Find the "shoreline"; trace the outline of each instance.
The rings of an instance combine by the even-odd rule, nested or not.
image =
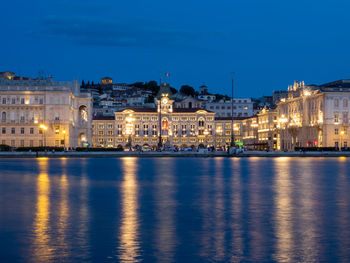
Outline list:
[[[350,152],[266,152],[251,151],[237,154],[230,154],[230,155],[225,152],[206,153],[192,152],[124,152],[54,152],[56,153],[48,152],[39,152],[37,157],[36,152],[0,152],[0,158],[38,158],[42,157],[55,158],[111,158],[134,157],[156,158],[169,157],[189,157],[204,158],[227,157],[288,157],[350,157]]]

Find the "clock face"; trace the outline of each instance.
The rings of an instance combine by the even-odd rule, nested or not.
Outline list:
[[[163,104],[167,104],[168,100],[167,98],[163,98],[162,101]]]

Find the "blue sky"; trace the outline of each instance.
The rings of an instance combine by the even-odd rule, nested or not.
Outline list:
[[[53,0],[47,1],[24,1],[13,0],[2,3],[2,13],[0,20],[2,31],[0,45],[2,52],[0,58],[1,64],[0,71],[10,70],[22,75],[35,77],[41,71],[54,76],[55,80],[72,80],[73,78],[98,81],[102,76],[109,76],[118,82],[128,82],[158,80],[160,71],[171,73],[170,84],[178,89],[183,83],[197,88],[203,84],[208,85],[210,91],[230,94],[231,86],[231,72],[235,71],[235,96],[257,97],[271,94],[273,90],[283,90],[295,80],[304,80],[309,84],[313,83],[318,84],[344,78],[350,78],[349,60],[350,21],[347,14],[350,9],[350,1],[344,0],[297,0],[291,1],[263,0],[170,1],[150,0],[118,1],[114,0],[84,1]]]

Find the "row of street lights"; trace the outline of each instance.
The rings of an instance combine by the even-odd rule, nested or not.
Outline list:
[[[39,126],[39,130],[40,128],[42,132],[43,146],[46,147],[46,132],[48,129],[48,127],[44,124],[40,124]],[[64,136],[64,147],[66,147],[66,142],[65,138],[66,134],[66,130],[63,130],[62,132]]]

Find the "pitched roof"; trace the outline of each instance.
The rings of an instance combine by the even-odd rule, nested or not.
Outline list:
[[[215,120],[219,120],[217,121],[224,120],[232,120],[232,117],[215,117]],[[251,117],[234,117],[233,120],[242,120],[246,119]]]
[[[206,110],[207,109],[197,108],[174,108],[174,113],[194,113],[200,110],[209,112],[210,113],[214,113],[214,112]]]
[[[156,113],[158,111],[154,108],[128,108],[130,107],[126,108],[122,110],[116,111],[117,112],[122,112],[126,110],[131,110],[135,112],[152,112]]]
[[[96,115],[98,116],[94,116],[93,119],[94,120],[115,120],[115,116],[110,116]]]

